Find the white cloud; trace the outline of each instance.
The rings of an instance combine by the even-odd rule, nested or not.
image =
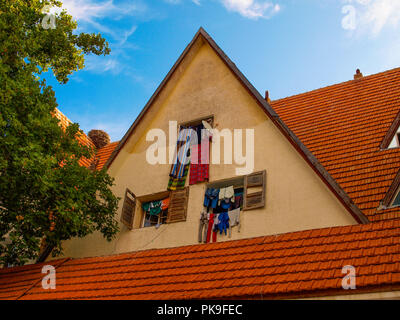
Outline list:
[[[360,32],[364,32],[366,31],[370,33],[374,36],[377,36],[386,26],[397,27],[400,21],[400,0],[344,0],[348,7],[352,6],[355,11],[354,24],[354,28]]]
[[[228,10],[240,13],[244,17],[252,19],[264,18],[268,18],[280,11],[280,7],[279,4],[275,4],[269,1],[259,2],[252,0],[221,0],[224,5]]]
[[[92,56],[87,56],[85,59],[85,70],[88,71],[99,74],[102,73],[109,72],[113,74],[117,74],[121,72],[123,69],[123,65],[116,58],[91,55]]]
[[[57,8],[51,11],[59,12],[64,8],[78,23],[78,32],[100,32],[106,36],[112,50],[110,56],[96,56],[90,55],[85,57],[85,70],[98,74],[107,72],[115,75],[126,71],[129,67],[122,61],[126,55],[124,51],[128,49],[133,50],[137,49],[137,46],[128,41],[131,36],[136,30],[138,26],[134,25],[127,29],[125,23],[123,27],[119,27],[119,21],[125,18],[131,19],[132,16],[140,13],[147,12],[146,6],[142,5],[139,1],[126,0],[122,1],[106,0],[62,0],[62,9]],[[122,22],[129,22],[131,21],[126,19]]]
[[[110,17],[116,19],[121,18],[119,17],[132,14],[140,8],[136,5],[131,3],[131,4],[126,3],[118,5],[115,5],[113,0],[109,0],[101,2],[96,2],[93,0],[63,0],[63,8],[77,20],[81,21],[92,22],[97,19],[106,17]]]

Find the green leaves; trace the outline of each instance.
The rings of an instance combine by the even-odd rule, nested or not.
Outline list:
[[[0,264],[18,265],[37,258],[44,240],[46,244],[55,247],[54,253],[58,254],[62,252],[62,241],[75,237],[83,237],[98,230],[110,241],[117,231],[117,223],[114,219],[118,201],[111,191],[113,180],[105,171],[93,171],[79,165],[79,159],[93,157],[95,151],[86,146],[81,145],[76,138],[81,132],[77,124],[72,124],[64,131],[54,116],[57,105],[54,92],[38,75],[50,68],[60,83],[66,83],[70,74],[84,67],[84,54],[107,55],[110,51],[107,42],[98,34],[73,34],[78,24],[65,12],[56,15],[56,29],[42,29],[41,22],[44,16],[41,10],[45,4],[60,5],[58,1],[20,0],[1,0],[0,5]]]

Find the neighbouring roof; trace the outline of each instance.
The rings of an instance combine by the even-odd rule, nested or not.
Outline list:
[[[97,149],[95,159],[90,159],[82,158],[80,161],[81,166],[90,167],[94,160],[97,159],[96,169],[101,170],[108,159],[114,150],[117,146],[119,142],[113,142],[99,149]],[[68,127],[72,123],[60,110],[56,109],[55,115],[60,121],[61,126],[64,128]],[[96,149],[96,147],[91,139],[84,133],[77,135],[77,140],[82,143],[82,144]]]
[[[55,116],[56,118],[60,120],[60,124],[62,128],[66,128],[73,122],[67,118],[59,109],[56,109]],[[82,133],[77,135],[76,139],[82,144],[92,148],[96,148],[94,144],[90,138],[84,133]],[[91,159],[83,158],[79,160],[79,164],[83,166],[88,167],[91,165],[92,161]]]
[[[400,68],[391,70],[319,89],[272,102],[272,107],[295,134],[317,158],[355,203],[371,221],[375,221],[400,217],[400,207],[383,210],[378,209],[387,192],[400,168],[400,148],[390,149],[381,149],[381,144],[400,112]]]
[[[297,297],[352,294],[377,291],[389,291],[400,290],[400,220],[389,220],[370,224],[319,229],[242,240],[186,246],[176,248],[147,250],[110,256],[79,259],[68,259],[46,262],[56,267],[56,290],[44,290],[41,285],[42,277],[41,268],[44,264],[31,265],[0,270],[0,299],[195,299],[250,298],[254,299],[271,298],[293,298]],[[356,290],[343,290],[342,285],[343,274],[341,269],[347,265],[353,265],[356,270]]]
[[[100,170],[102,169],[114,150],[118,146],[119,142],[120,141],[114,142],[113,142],[97,150],[96,156],[98,160],[98,162],[96,166],[96,169]]]

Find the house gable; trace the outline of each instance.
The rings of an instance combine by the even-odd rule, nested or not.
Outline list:
[[[301,151],[306,151],[289,130],[278,127],[277,123],[283,125],[263,98],[258,99],[231,68],[216,52],[209,42],[202,36],[197,38],[190,51],[164,86],[153,100],[151,106],[144,110],[131,131],[131,135],[125,137],[119,145],[118,154],[109,164],[109,172],[115,179],[114,192],[121,197],[120,210],[122,206],[124,193],[128,187],[136,196],[141,197],[165,191],[167,187],[170,168],[170,164],[152,165],[146,161],[147,148],[155,142],[146,141],[146,134],[151,129],[161,129],[168,134],[170,121],[181,123],[213,115],[215,127],[219,129],[255,129],[255,152],[254,171],[266,170],[267,175],[265,207],[243,212],[241,233],[234,233],[233,238],[221,237],[221,241],[333,226],[356,224],[356,220],[348,213],[348,209],[326,183],[315,172],[315,168],[308,163],[314,160],[311,154],[304,155]],[[206,183],[190,186],[187,217],[185,222],[163,225],[159,228],[140,228],[140,220],[133,221],[133,231],[122,226],[117,240],[112,244],[103,246],[101,238],[95,235],[74,244],[70,241],[66,246],[66,254],[73,257],[123,252],[153,248],[170,247],[197,243],[199,213],[202,207]],[[236,177],[236,164],[222,164],[210,164],[210,182]],[[327,181],[329,175],[320,171]],[[141,219],[137,211],[134,219]],[[221,142],[221,150],[226,146]]]
[[[135,121],[124,136],[107,161],[105,165],[107,168],[111,165],[129,139],[131,146],[135,144],[140,134],[132,137],[133,132],[137,132],[146,127],[149,123],[142,124],[148,114],[147,120],[150,120],[158,108],[152,105],[160,105],[174,87],[184,71],[191,62],[198,51],[206,43],[228,68],[231,73],[235,76],[256,102],[277,127],[324,182],[327,186],[343,204],[356,221],[360,223],[369,223],[368,219],[359,209],[314,156],[280,118],[268,102],[259,93],[229,58],[221,49],[204,29],[201,27],[157,89]],[[198,83],[194,83],[195,88]]]

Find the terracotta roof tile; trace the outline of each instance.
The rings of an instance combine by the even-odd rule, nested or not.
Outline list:
[[[56,109],[55,117],[60,120],[60,124],[62,128],[66,128],[72,123],[60,110]],[[76,137],[78,141],[82,144],[95,149],[95,146],[92,141],[85,133],[81,133]],[[82,158],[79,162],[82,166],[88,167],[91,165],[92,161],[91,159]]]
[[[56,290],[44,290],[41,286],[41,265],[33,265],[16,268],[4,269],[0,271],[0,297],[11,299],[175,299],[246,297],[251,298],[263,297],[282,298],[305,294],[342,294],[355,293],[341,288],[342,266],[349,264],[357,269],[357,290],[365,290],[378,286],[391,288],[400,285],[400,225],[399,220],[389,220],[383,222],[366,225],[339,227],[322,229],[317,232],[307,231],[226,242],[226,249],[218,244],[198,245],[166,249],[155,249],[111,256],[76,259],[59,262],[46,262],[50,264],[58,263]]]
[[[104,166],[107,161],[119,143],[119,141],[115,142],[113,142],[103,147],[98,150],[96,155],[98,159],[98,163],[96,167],[96,169],[101,170]]]
[[[380,146],[390,127],[400,110],[400,68],[364,77],[358,80],[345,82],[294,96],[274,101],[270,104],[288,126],[317,158],[355,203],[371,221],[400,218],[400,208],[382,210],[378,210],[379,203],[384,197],[400,167],[400,148],[381,150]]]

